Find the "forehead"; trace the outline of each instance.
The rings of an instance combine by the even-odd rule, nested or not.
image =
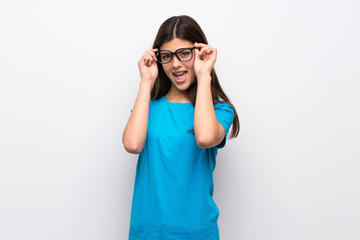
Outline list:
[[[164,43],[160,46],[160,50],[169,50],[173,52],[180,48],[193,47],[194,44],[190,41],[178,38],[175,38],[170,41]]]

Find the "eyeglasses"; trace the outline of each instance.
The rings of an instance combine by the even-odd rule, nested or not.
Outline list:
[[[156,52],[157,59],[159,63],[164,64],[166,64],[172,61],[173,55],[175,55],[179,60],[183,62],[190,61],[193,57],[193,50],[196,48],[194,47],[190,48],[182,48],[178,49],[174,52],[172,52],[168,50],[161,50]]]

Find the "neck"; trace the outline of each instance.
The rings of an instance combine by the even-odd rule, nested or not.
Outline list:
[[[185,92],[181,91],[180,91],[173,86],[172,85],[169,91],[166,95],[167,100],[171,102],[188,103],[190,102],[188,98],[186,97]]]

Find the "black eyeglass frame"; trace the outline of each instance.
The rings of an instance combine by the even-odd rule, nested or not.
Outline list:
[[[193,50],[197,48],[195,47],[191,47],[193,48],[180,48],[178,49],[174,52],[172,52],[168,50],[164,50],[156,51],[155,53],[157,57],[157,61],[161,64],[167,64],[171,62],[173,58],[173,55],[175,55],[179,61],[180,60],[182,62],[186,62],[192,60],[192,59],[194,55]],[[192,52],[191,58],[187,60],[183,60],[179,57],[177,53],[179,53],[177,52],[182,50],[191,50],[191,54]],[[161,61],[159,56],[161,52],[166,52],[172,54],[169,56],[171,56],[169,61],[164,63],[162,62]]]

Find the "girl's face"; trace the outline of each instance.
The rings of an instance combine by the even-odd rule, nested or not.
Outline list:
[[[194,81],[195,77],[194,66],[195,52],[196,51],[192,50],[193,58],[189,61],[185,62],[181,61],[173,54],[171,62],[162,65],[164,71],[172,83],[171,90],[176,90],[182,92],[190,87]],[[170,41],[166,42],[161,45],[159,50],[168,50],[174,53],[177,49],[184,48],[191,48],[195,46],[191,41],[175,38]]]

